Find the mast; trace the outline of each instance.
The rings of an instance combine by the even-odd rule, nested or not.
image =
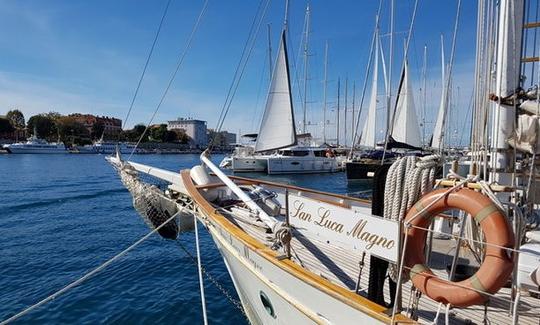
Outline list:
[[[326,41],[325,46],[325,55],[324,76],[323,97],[323,142],[325,143],[327,142],[326,135],[326,120],[327,100],[327,77],[328,57],[328,41]]]
[[[422,79],[422,144],[425,145],[425,131],[426,127],[425,123],[426,111],[426,98],[427,91],[426,86],[427,54],[427,46],[425,43],[424,47],[423,58]]]
[[[355,132],[353,131],[355,127],[355,81],[353,81],[353,93],[352,106],[352,110],[351,135],[351,150],[354,146],[354,142]]]
[[[273,73],[272,66],[272,55],[271,36],[271,23],[267,24],[267,30],[268,46],[268,50],[269,66],[269,70],[270,80],[272,77],[272,71]]]
[[[348,94],[348,77],[347,75],[345,82],[345,94],[344,113],[344,145],[346,148],[347,144],[347,112],[348,106],[347,108]]]
[[[307,107],[307,97],[308,65],[309,36],[310,20],[310,7],[308,2],[306,10],[306,28],[305,32],[304,53],[304,90],[303,113],[303,127],[302,131],[304,134],[308,131],[306,129]]]
[[[514,131],[514,121],[516,109],[515,104],[506,98],[514,94],[520,83],[520,71],[521,49],[524,8],[524,0],[500,0],[499,17],[498,40],[496,57],[497,65],[495,87],[495,94],[490,97],[495,100],[493,104],[493,123],[491,145],[491,165],[490,182],[496,182],[500,184],[509,185],[513,183],[512,171],[513,167],[513,152],[508,148],[507,139]]]
[[[340,78],[338,78],[337,91],[337,114],[336,133],[336,144],[339,148],[339,135],[340,113]]]
[[[382,161],[384,161],[384,157],[386,150],[388,141],[391,134],[391,130],[392,126],[391,127],[392,115],[392,99],[391,101],[392,93],[392,73],[393,53],[394,41],[393,43],[394,23],[394,0],[390,0],[390,11],[391,9],[390,18],[390,41],[389,58],[388,77],[387,100],[387,116],[385,144],[385,148]]]

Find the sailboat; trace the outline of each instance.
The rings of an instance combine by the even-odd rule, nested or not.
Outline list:
[[[120,153],[108,158],[132,194],[138,211],[145,216],[168,216],[165,220],[175,217],[176,226],[194,218],[207,229],[222,255],[247,317],[252,324],[393,324],[438,322],[444,317],[449,322],[537,324],[540,305],[534,294],[540,286],[540,242],[521,245],[528,238],[522,224],[520,201],[505,205],[508,194],[517,190],[509,184],[514,174],[506,172],[508,144],[495,138],[493,144],[499,159],[493,159],[492,183],[477,182],[476,178],[446,178],[435,181],[433,172],[439,162],[437,157],[402,157],[388,169],[376,171],[373,202],[288,185],[225,175],[210,159],[208,151],[201,155],[201,164],[179,173],[123,160]],[[435,254],[431,261],[444,264],[448,246],[428,237],[431,219],[450,208],[465,211],[461,220],[474,219],[485,235],[476,241],[481,244],[478,264],[458,265],[459,249],[467,238],[460,234],[448,278],[445,268],[433,268],[426,260],[425,252],[441,250],[442,259]],[[523,1],[501,0],[499,12],[498,67],[506,72],[497,74],[498,91],[492,98],[508,98],[519,84],[519,55],[512,54],[512,49],[521,48],[521,33],[514,35],[509,31],[522,29]],[[396,113],[406,126],[414,127],[412,97],[405,67]],[[268,97],[273,101],[280,101],[287,109],[268,112],[263,120],[271,122],[293,116],[285,92],[291,88],[283,80],[273,82],[275,91]],[[296,134],[294,128],[285,128],[277,136],[258,138],[258,151],[294,144]],[[506,132],[513,126],[513,105],[497,99],[494,133]],[[402,129],[395,123],[392,134],[396,144],[419,145],[419,132]],[[149,175],[169,184],[165,191],[153,186],[142,187],[143,175]],[[286,68],[285,36],[282,35],[282,48],[279,55],[284,63],[274,71]],[[390,286],[385,285],[388,263],[393,265]],[[504,288],[513,273],[512,288]],[[175,231],[166,233],[167,238],[176,237]],[[181,232],[182,226],[171,227]],[[463,270],[474,270],[467,275]],[[385,296],[392,298],[389,305]]]
[[[376,124],[379,68],[378,69],[379,53],[379,47],[378,32],[376,29],[375,36],[375,44],[373,70],[373,74],[370,98],[367,116],[365,120],[364,126],[360,136],[358,147],[361,151],[361,155],[351,155],[350,159],[345,164],[347,179],[350,180],[369,179],[376,170],[381,166],[382,148],[377,144],[376,137]],[[394,156],[390,154],[386,156],[386,163],[391,163]],[[354,145],[351,151],[354,153],[355,148]]]
[[[417,150],[421,150],[422,145],[421,136],[417,115],[414,103],[414,97],[411,83],[409,77],[409,70],[407,60],[405,60],[399,87],[398,97],[395,108],[395,115],[393,118],[393,125],[390,131],[388,148],[399,148]]]
[[[302,144],[298,145],[298,138],[307,134],[298,135],[296,131],[289,67],[285,33],[282,33],[276,60],[268,93],[264,112],[254,148],[252,154],[232,156],[232,170],[237,171],[265,171],[268,175],[279,174],[295,174],[335,172],[341,170],[337,159],[333,153],[327,148],[308,146]]]

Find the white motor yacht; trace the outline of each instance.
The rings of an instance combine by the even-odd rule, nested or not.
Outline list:
[[[335,172],[340,171],[340,165],[333,152],[326,148],[304,147],[292,147],[290,148],[280,149],[276,154],[268,156],[264,159],[267,161],[267,174],[273,174],[302,173],[312,173]]]
[[[31,136],[26,142],[22,142],[4,145],[3,148],[7,150],[9,153],[20,154],[24,153],[43,154],[63,154],[67,152],[65,145],[61,142],[54,142],[50,143],[43,139],[40,139],[35,136]]]

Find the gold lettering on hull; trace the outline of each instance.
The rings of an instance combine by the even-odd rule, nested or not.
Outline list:
[[[390,250],[395,247],[395,241],[379,234],[370,232],[365,230],[368,224],[368,220],[360,219],[349,231],[345,231],[345,225],[332,218],[332,210],[322,207],[317,208],[317,216],[313,216],[309,213],[305,211],[305,204],[298,200],[292,202],[293,210],[290,218],[295,218],[305,222],[308,222],[320,227],[324,228],[339,234],[345,233],[346,236],[362,241],[366,243],[365,249],[369,250],[375,246]]]

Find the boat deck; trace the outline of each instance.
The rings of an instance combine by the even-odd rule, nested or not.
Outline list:
[[[292,260],[311,272],[354,292],[359,277],[360,263],[362,259],[362,253],[348,251],[319,240],[306,238],[295,232],[291,244],[291,250]],[[485,310],[484,306],[474,306],[463,309],[459,308],[450,309],[450,324],[512,324],[510,288],[502,288],[496,296],[489,301],[487,308],[487,318],[484,320]],[[430,266],[436,275],[443,277],[447,277],[445,269],[447,261],[451,261],[452,256],[446,254],[455,248],[456,240],[441,240],[435,239],[432,257]],[[519,324],[540,324],[540,300],[523,293],[518,309],[519,315]],[[421,323],[432,323],[440,304],[423,295],[419,301],[417,314]],[[264,229],[247,224],[230,214],[224,215],[251,236],[262,242],[266,242],[267,238]],[[359,294],[366,296],[369,278],[370,260],[369,255],[365,254],[363,270],[360,276]],[[407,281],[403,286],[403,313],[407,313],[411,300],[411,282]],[[437,324],[445,324],[445,306],[441,306]],[[390,303],[390,295],[387,283],[384,289],[385,301]]]

